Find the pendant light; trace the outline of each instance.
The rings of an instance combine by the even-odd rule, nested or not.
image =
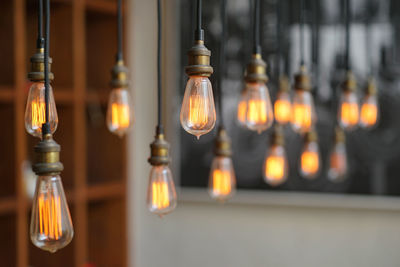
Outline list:
[[[254,0],[253,19],[254,17],[253,28],[254,32],[253,35],[253,53],[250,61],[246,68],[244,79],[245,79],[245,87],[238,105],[238,117],[239,123],[245,125],[249,130],[256,131],[259,133],[269,128],[273,122],[273,111],[268,88],[265,83],[267,82],[268,78],[266,74],[266,64],[262,59],[260,41],[260,0]]]
[[[43,15],[43,0],[38,0],[38,26],[37,49],[36,53],[31,58],[31,70],[28,74],[28,78],[32,83],[28,95],[25,112],[25,130],[31,135],[35,137],[42,138],[42,124],[45,123],[45,97],[44,74],[44,42],[42,25]],[[49,119],[50,129],[52,134],[56,131],[58,123],[58,117],[52,89],[50,85],[49,90]],[[52,60],[53,59],[49,58],[49,79],[53,81],[54,75],[50,71]]]
[[[169,155],[169,145],[164,136],[164,132],[162,122],[162,97],[161,74],[161,36],[162,32],[161,19],[161,1],[157,0],[158,32],[158,43],[157,66],[158,98],[158,122],[156,130],[155,140],[150,144],[151,151],[151,155],[148,160],[152,167],[150,173],[147,195],[147,205],[150,212],[154,213],[160,216],[160,217],[174,210],[177,203],[177,198],[171,170],[168,165],[170,160]]]
[[[343,131],[340,127],[336,127],[334,137],[334,143],[329,159],[329,164],[330,162],[328,173],[328,178],[333,182],[339,182],[343,181],[346,177],[347,171],[347,157],[345,139],[345,135]]]
[[[320,156],[319,147],[317,141],[317,134],[315,130],[311,130],[304,134],[304,141],[299,164],[299,172],[303,178],[312,179],[316,178],[320,169]]]
[[[356,93],[357,86],[355,78],[351,71],[350,64],[350,19],[351,15],[350,4],[350,0],[345,0],[344,10],[345,12],[345,59],[346,77],[344,81],[341,86],[342,87],[342,91],[339,102],[338,115],[338,120],[339,124],[343,129],[348,131],[353,130],[356,128],[359,122],[359,108],[358,99]]]
[[[294,80],[295,80],[294,87],[294,93],[292,109],[292,127],[296,132],[301,133],[305,133],[311,131],[316,122],[317,118],[315,111],[314,101],[311,92],[311,88],[310,79],[307,73],[307,71],[304,58],[305,54],[304,47],[304,42],[305,6],[304,0],[300,0],[300,57],[301,55],[300,64],[300,71],[295,75]]]
[[[220,43],[218,76],[217,93],[217,101],[220,121],[216,141],[215,139],[214,158],[211,167],[209,178],[208,190],[211,197],[212,198],[222,202],[233,196],[236,190],[236,181],[235,174],[231,157],[232,153],[230,139],[224,126],[223,113],[223,106],[222,81],[224,73],[225,62],[226,16],[226,0],[221,0],[221,6],[220,6],[222,30]]]
[[[127,76],[128,70],[126,66],[124,65],[122,47],[122,0],[118,0],[117,7],[118,13],[117,17],[118,23],[118,36],[117,40],[118,46],[118,51],[116,57],[116,65],[112,69],[112,78],[111,83],[112,91],[110,92],[106,119],[107,126],[109,131],[121,137],[125,135],[130,128],[134,120],[130,94],[128,88],[129,84]]]
[[[63,169],[63,164],[59,161],[60,147],[52,138],[52,131],[50,121],[50,87],[49,58],[50,6],[50,0],[46,0],[46,19],[45,24],[46,34],[44,44],[44,55],[45,107],[45,121],[42,125],[41,131],[43,135],[41,141],[34,147],[37,154],[37,161],[33,167],[34,172],[38,175],[32,208],[30,228],[30,235],[32,243],[39,248],[53,253],[69,244],[73,238],[74,232],[71,217],[62,184],[61,179],[59,175]]]
[[[180,121],[183,128],[189,133],[195,135],[199,139],[201,135],[203,135],[211,131],[214,127],[216,119],[216,115],[211,82],[208,77],[213,73],[213,69],[210,65],[210,59],[211,53],[204,45],[204,32],[201,27],[202,5],[202,0],[197,0],[197,27],[195,33],[195,44],[188,52],[188,61],[189,65],[185,68],[186,73],[189,77],[185,90],[180,113]]]

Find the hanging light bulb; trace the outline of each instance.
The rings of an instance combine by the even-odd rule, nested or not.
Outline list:
[[[335,132],[334,145],[330,155],[330,166],[328,172],[328,178],[334,182],[338,182],[342,181],[346,178],[347,170],[347,159],[345,143],[345,135],[343,131],[340,127],[336,127]]]
[[[214,152],[215,156],[212,163],[209,177],[208,190],[210,197],[214,199],[222,202],[228,199],[233,196],[236,190],[236,180],[232,161],[231,156],[232,154],[230,140],[224,128],[220,127],[218,131]]]
[[[345,130],[353,130],[358,125],[359,119],[359,109],[358,100],[357,96],[355,92],[356,88],[356,82],[353,74],[349,71],[347,75],[346,79],[342,85],[342,93],[340,99],[338,111],[338,117],[339,125]]]
[[[305,133],[311,130],[315,124],[317,119],[315,111],[314,103],[313,98],[310,92],[311,89],[309,77],[306,73],[306,69],[304,65],[300,67],[300,72],[295,76],[294,93],[292,108],[292,126],[295,131],[299,133]]]
[[[245,90],[242,90],[240,98],[238,103],[237,112],[237,119],[240,126],[245,127],[246,125],[246,114],[247,106]]]
[[[320,161],[319,148],[317,142],[317,136],[315,130],[310,131],[305,133],[303,148],[301,153],[300,160],[300,173],[303,178],[310,179],[314,179],[317,175],[320,168]]]
[[[274,132],[271,138],[271,142],[264,161],[263,168],[263,177],[265,182],[272,186],[277,186],[285,182],[288,176],[288,165],[287,158],[284,146],[284,138],[282,130],[277,124],[274,129]]]
[[[274,106],[274,110],[275,120],[280,124],[286,124],[291,121],[292,110],[290,96],[288,92],[289,90],[289,82],[287,77],[283,75],[280,79],[279,88]]]
[[[378,107],[377,94],[376,86],[374,80],[370,78],[367,85],[365,95],[362,101],[361,107],[360,122],[360,126],[365,129],[368,129],[372,128],[377,124],[379,116],[379,111]]]

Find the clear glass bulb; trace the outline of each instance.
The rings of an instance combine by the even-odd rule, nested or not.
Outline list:
[[[246,127],[246,114],[247,106],[246,97],[246,93],[244,89],[241,94],[237,109],[237,119],[239,123],[240,126]]]
[[[278,123],[282,124],[286,124],[291,121],[292,110],[290,97],[288,93],[283,91],[279,91],[281,92],[278,92],[277,98],[274,104],[274,111],[275,119]]]
[[[190,77],[187,83],[181,108],[180,117],[180,121],[183,128],[189,133],[195,135],[199,139],[201,135],[203,135],[211,131],[215,125],[216,117],[212,88],[210,80],[206,77],[198,76],[190,76]]]
[[[295,89],[292,107],[292,127],[296,132],[300,133],[304,133],[311,130],[316,122],[317,116],[316,118],[314,103],[313,98],[310,92],[305,90]]]
[[[273,112],[270,97],[267,86],[261,82],[247,82],[243,97],[245,100],[246,111],[245,116],[245,124],[248,129],[255,131],[259,133],[267,129],[272,125],[273,121]]]
[[[330,157],[330,166],[328,172],[328,177],[331,181],[338,182],[342,181],[346,177],[347,171],[347,161],[346,148],[344,143],[342,142],[336,142],[331,152]]]
[[[360,119],[360,126],[364,128],[371,128],[375,126],[378,121],[379,114],[378,107],[378,103],[377,98],[375,94],[367,94],[362,101]]]
[[[153,166],[150,172],[149,184],[147,194],[147,205],[150,212],[154,213],[160,216],[160,217],[174,210],[176,206],[177,202],[177,197],[171,171],[167,165],[160,165],[156,166]]]
[[[317,143],[313,141],[309,142],[305,142],[300,158],[300,172],[301,176],[307,179],[312,179],[316,177],[318,173],[320,167],[320,163],[319,148]]]
[[[263,167],[263,175],[265,182],[272,186],[277,186],[285,182],[287,178],[288,174],[288,165],[286,153],[284,147],[280,145],[272,145],[267,152],[264,162]]]
[[[36,188],[33,202],[30,229],[30,236],[33,244],[39,248],[53,253],[69,244],[73,237],[74,231],[69,210],[62,185],[60,176],[56,175],[57,176],[39,176],[37,180]]]
[[[109,98],[106,120],[109,131],[121,137],[126,134],[130,127],[133,123],[134,119],[133,114],[133,110],[131,107],[131,102],[130,95],[127,89],[123,88],[116,88],[111,91]]]
[[[359,119],[359,109],[358,100],[356,95],[354,92],[348,91],[350,92],[344,92],[341,94],[339,106],[338,111],[338,118],[339,124],[343,129],[348,130],[352,130],[358,125]]]
[[[230,198],[235,193],[236,189],[236,180],[232,160],[230,157],[216,156],[213,160],[210,172],[208,188],[209,193],[211,198],[215,199],[219,201],[224,201]]]
[[[28,133],[35,137],[42,138],[42,124],[46,122],[45,111],[45,87],[43,82],[34,82],[31,86],[29,90],[25,112],[25,128]],[[58,124],[58,117],[57,113],[56,106],[54,99],[52,87],[50,85],[49,96],[49,115],[50,129],[52,134],[56,131]]]

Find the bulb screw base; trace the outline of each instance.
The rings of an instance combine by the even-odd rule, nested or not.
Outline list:
[[[59,156],[61,149],[60,145],[56,143],[53,139],[51,134],[45,134],[40,142],[35,146],[34,150],[36,153],[36,162],[33,166],[33,171],[38,175],[56,175],[60,173],[63,169],[63,164],[59,160]]]
[[[368,79],[367,85],[365,89],[365,93],[368,95],[376,95],[377,91],[376,85],[374,80],[372,77]]]
[[[294,89],[297,90],[311,91],[311,84],[309,76],[308,76],[306,67],[303,64],[300,68],[300,72],[295,75]]]
[[[129,86],[128,75],[128,68],[124,65],[124,61],[119,59],[112,69],[111,72],[112,79],[110,83],[110,86],[113,88],[126,88]]]
[[[318,137],[316,132],[315,130],[311,130],[307,132],[306,132],[304,136],[304,141],[307,142],[316,142],[318,141]]]
[[[217,156],[229,157],[232,156],[231,141],[225,129],[226,128],[221,127],[218,129],[218,133],[216,138],[214,150],[214,154]]]
[[[42,82],[45,80],[44,71],[44,48],[38,48],[36,53],[30,58],[31,64],[31,69],[27,76],[30,81],[35,82]],[[49,58],[49,79],[50,81],[54,80],[54,75],[51,71],[52,58]]]
[[[334,142],[335,144],[340,143],[345,143],[345,134],[341,127],[336,127],[335,129]]]
[[[268,81],[268,77],[266,73],[266,69],[267,65],[263,60],[261,56],[261,54],[257,53],[252,55],[252,59],[250,61],[247,65],[245,73],[244,78],[246,82],[260,82],[265,83]]]
[[[271,136],[270,143],[271,146],[275,145],[284,146],[284,136],[282,126],[278,125],[275,125],[273,132]]]
[[[169,155],[169,143],[164,139],[164,135],[161,133],[157,133],[156,137],[155,135],[155,140],[150,144],[151,154],[150,159],[149,157],[148,161],[152,166],[162,165],[166,165],[169,164],[170,160]]]
[[[211,51],[207,49],[204,45],[204,41],[202,40],[196,40],[196,42],[194,46],[188,51],[188,66],[185,67],[185,71],[188,76],[198,76],[209,77],[213,73],[213,69],[211,65],[210,66],[210,61]]]
[[[348,71],[346,75],[346,78],[342,84],[342,90],[345,92],[354,92],[356,90],[357,84],[356,80],[352,72],[350,71]]]

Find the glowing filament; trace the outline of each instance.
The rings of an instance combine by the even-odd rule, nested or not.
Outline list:
[[[112,123],[113,127],[118,128],[128,128],[130,123],[130,118],[129,107],[130,106],[121,104],[113,103],[112,106]]]
[[[208,109],[207,100],[204,96],[198,95],[191,95],[189,99],[189,117],[188,119],[190,123],[192,128],[197,129],[201,129],[205,127],[208,123],[208,113],[209,113]]]
[[[289,100],[283,99],[277,99],[274,105],[274,112],[276,121],[280,123],[285,124],[289,122],[291,118],[291,104]]]
[[[45,236],[49,239],[55,240],[59,240],[62,236],[61,212],[61,202],[59,196],[55,197],[50,195],[46,197],[45,195],[40,195],[38,199],[39,217],[40,234]]]
[[[247,107],[246,102],[247,101],[241,100],[238,105],[238,109],[237,113],[238,121],[244,124],[245,124],[246,118],[246,111]]]
[[[304,151],[301,156],[301,168],[304,173],[310,174],[314,174],[318,171],[319,167],[319,158],[317,153],[316,152],[308,151]]]
[[[265,101],[261,100],[250,100],[248,101],[247,110],[247,121],[256,124],[262,124],[266,122],[267,120],[267,112],[266,105]]]
[[[283,157],[277,156],[269,156],[266,161],[265,170],[265,177],[269,177],[267,178],[274,181],[279,181],[284,178],[285,174],[285,162]]]
[[[32,109],[32,115],[31,113],[32,119],[32,129],[36,130],[41,128],[43,123],[45,123],[45,103],[41,102],[32,101],[31,105]]]
[[[341,118],[340,118],[343,124],[351,126],[355,125],[358,123],[359,115],[358,103],[353,103],[343,102],[341,106]]]
[[[216,195],[223,196],[228,195],[231,193],[232,189],[230,173],[228,170],[224,170],[216,169],[213,172],[212,176],[213,182],[213,193]]]
[[[377,118],[378,110],[376,105],[375,104],[367,103],[362,104],[361,113],[360,119],[363,124],[367,126],[371,126],[375,124],[377,122]]]
[[[158,209],[162,209],[168,207],[170,204],[169,191],[167,182],[162,181],[152,182],[152,192],[153,190],[152,199],[152,206],[157,208]]]
[[[300,126],[298,127],[302,129],[305,131],[309,129],[310,129],[312,122],[312,113],[311,108],[309,105],[301,104],[294,104],[293,107],[293,111],[292,124]]]

